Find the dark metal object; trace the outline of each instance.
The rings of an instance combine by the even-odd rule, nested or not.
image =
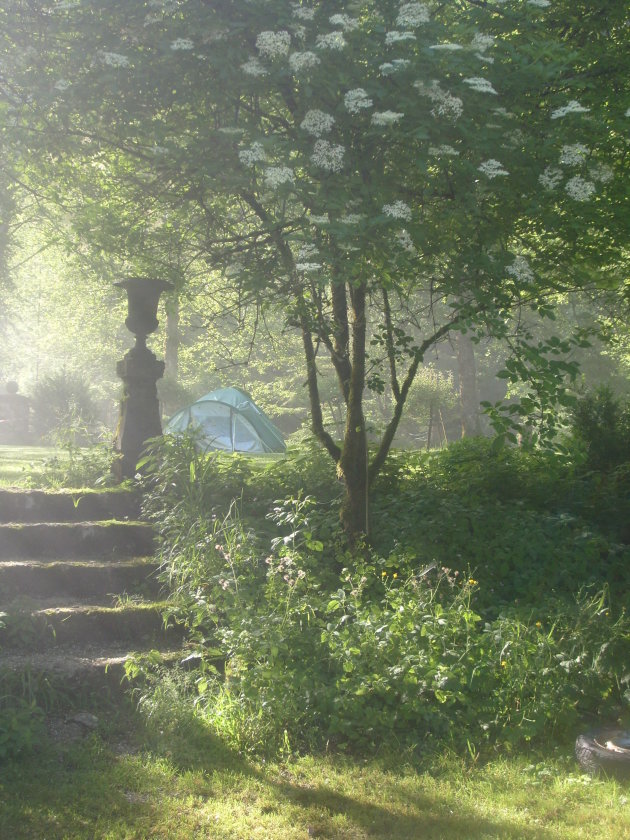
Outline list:
[[[146,337],[158,328],[157,311],[160,294],[173,288],[171,284],[161,280],[142,277],[133,277],[114,284],[128,293],[128,315],[125,321],[126,326],[136,336],[135,344],[117,364],[117,373],[124,383],[123,397],[121,401],[119,420],[114,449],[122,456],[115,463],[115,472],[119,479],[136,475],[136,466],[148,439],[162,434],[156,383],[163,375],[165,366],[146,346]]]

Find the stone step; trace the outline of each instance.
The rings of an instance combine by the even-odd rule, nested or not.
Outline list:
[[[69,522],[117,519],[137,519],[140,514],[140,498],[137,493],[130,491],[99,491],[95,490],[50,492],[42,490],[8,490],[0,490],[0,522]]]
[[[68,643],[75,644],[79,647],[116,642],[133,643],[141,647],[159,647],[182,638],[182,628],[178,626],[165,627],[162,614],[165,604],[157,602],[127,603],[114,607],[97,604],[76,603],[66,606],[52,606],[30,602],[29,608],[7,611],[2,620],[5,626],[0,629],[0,668],[2,664],[2,657],[6,652],[18,650],[40,651]]]
[[[21,595],[33,598],[50,597],[84,598],[90,596],[130,593],[141,593],[146,597],[156,597],[161,589],[156,576],[158,564],[148,558],[137,558],[115,562],[83,558],[74,561],[55,559],[50,561],[13,559],[0,561],[0,602],[4,603]]]
[[[61,557],[73,558],[84,557],[97,557],[103,559],[114,554],[118,557],[147,556],[154,553],[154,539],[151,527],[143,523],[133,522],[78,522],[74,523],[10,523],[0,524],[0,559],[15,557],[31,558],[35,559]]]

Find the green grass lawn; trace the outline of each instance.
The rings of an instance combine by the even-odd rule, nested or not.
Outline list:
[[[14,487],[37,486],[38,478],[42,476],[44,461],[54,456],[63,458],[66,454],[52,447],[35,446],[29,447],[23,446],[1,445],[0,450],[0,487]]]
[[[250,762],[228,750],[199,725],[182,732],[147,734],[141,722],[119,722],[102,723],[100,732],[74,744],[50,741],[34,756],[3,768],[0,790],[0,837],[15,840],[141,840],[187,840],[200,838],[286,840],[313,837],[341,840],[412,840],[428,838],[543,840],[581,838],[630,838],[630,789],[624,784],[582,776],[570,755],[557,753],[547,762],[527,756],[498,757],[481,766],[450,758],[425,764],[369,760],[335,756],[293,758],[283,763]]]

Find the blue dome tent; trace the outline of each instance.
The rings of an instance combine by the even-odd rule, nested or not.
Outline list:
[[[286,445],[281,433],[245,392],[233,387],[227,387],[213,391],[173,415],[165,426],[164,433],[177,435],[191,428],[200,430],[200,444],[206,451],[213,450],[253,453],[282,453],[286,451]]]

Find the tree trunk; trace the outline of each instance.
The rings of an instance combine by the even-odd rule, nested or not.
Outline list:
[[[181,334],[179,329],[180,317],[180,308],[178,299],[176,297],[166,306],[166,332],[165,355],[165,365],[166,375],[175,382],[178,378],[179,352],[181,340]]]
[[[460,332],[457,336],[457,356],[459,376],[459,401],[461,416],[462,437],[481,435],[481,430],[479,414],[479,397],[477,383],[477,377],[475,357],[473,344],[469,336]]]

